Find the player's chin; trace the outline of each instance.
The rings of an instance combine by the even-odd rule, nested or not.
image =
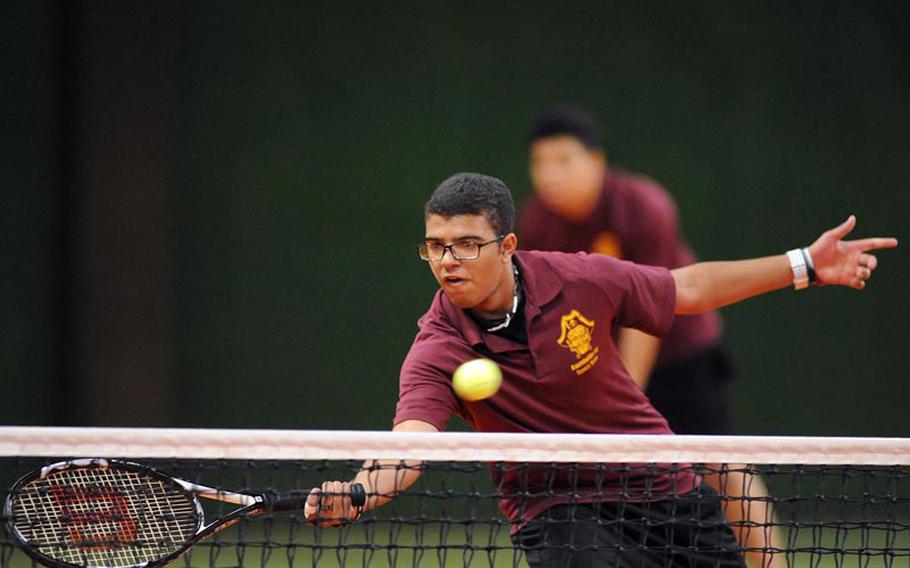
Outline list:
[[[550,209],[558,212],[562,212],[570,207],[571,203],[565,196],[563,192],[553,192],[555,193],[545,194],[540,196],[544,204]]]
[[[464,309],[473,309],[479,302],[477,296],[471,288],[473,288],[463,283],[453,285],[444,283],[442,287],[443,291],[452,303],[459,308]]]

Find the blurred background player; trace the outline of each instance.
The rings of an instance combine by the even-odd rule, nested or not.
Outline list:
[[[600,253],[641,264],[662,266],[671,269],[692,264],[696,259],[681,234],[675,203],[667,192],[653,180],[609,167],[601,142],[598,125],[588,112],[576,107],[551,108],[538,118],[528,137],[531,182],[535,193],[523,203],[518,224],[521,247],[530,250],[582,251]],[[677,434],[731,435],[732,429],[729,388],[733,369],[721,341],[722,322],[717,310],[696,315],[676,317],[669,333],[662,340],[629,327],[613,330],[621,356],[629,372]],[[769,529],[749,529],[752,520],[756,527],[767,527],[772,514],[766,500],[768,492],[761,478],[740,472],[729,472],[723,475],[708,475],[706,480],[722,493],[737,498],[724,510],[743,546],[754,549],[781,549],[778,535]],[[784,558],[755,551],[748,555],[752,566],[786,566]],[[738,499],[747,494],[752,500]]]

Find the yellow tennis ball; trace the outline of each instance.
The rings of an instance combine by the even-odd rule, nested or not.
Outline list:
[[[459,366],[453,375],[452,384],[457,395],[467,401],[478,401],[494,395],[500,388],[502,381],[502,374],[497,364],[489,359],[481,358],[466,362]]]

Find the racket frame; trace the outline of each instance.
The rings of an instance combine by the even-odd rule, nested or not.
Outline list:
[[[196,525],[193,534],[172,552],[149,561],[117,568],[150,568],[163,566],[177,558],[201,540],[233,525],[245,516],[258,512],[265,508],[265,495],[237,493],[190,482],[161,472],[151,467],[133,462],[100,458],[82,458],[53,463],[23,475],[13,484],[4,501],[3,514],[8,531],[30,557],[43,564],[55,568],[85,568],[85,565],[69,563],[43,553],[23,535],[15,525],[13,511],[16,497],[26,485],[46,478],[51,475],[70,469],[117,469],[151,477],[181,491],[196,510]],[[221,502],[239,505],[241,507],[206,524],[200,497]],[[100,565],[89,568],[106,568]]]

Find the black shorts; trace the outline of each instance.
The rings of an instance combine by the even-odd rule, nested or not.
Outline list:
[[[733,366],[724,347],[717,346],[708,349],[689,359],[656,368],[652,374],[645,392],[653,405],[668,421],[672,430],[678,434],[727,435],[732,434],[732,423],[730,393],[730,385],[733,375]]]
[[[642,503],[582,503],[559,505],[549,508],[530,521],[512,537],[514,545],[523,552],[530,567],[539,568],[745,568],[741,548],[723,515],[718,494],[710,487],[704,484],[689,493],[664,500]]]

